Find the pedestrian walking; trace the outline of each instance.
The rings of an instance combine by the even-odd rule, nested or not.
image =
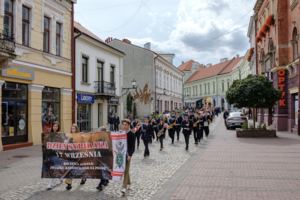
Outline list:
[[[199,116],[199,112],[198,114],[196,111],[195,116],[193,119],[193,125],[194,139],[195,143],[193,143],[197,145],[199,140],[201,139],[199,139],[200,135],[199,132],[199,128],[201,120]]]
[[[190,119],[189,121],[189,117],[188,114],[184,114],[184,119],[181,124],[182,129],[183,127],[183,132],[185,139],[186,146],[186,150],[188,150],[189,146],[189,138],[191,134],[191,131],[193,127],[193,125],[191,121]]]
[[[114,122],[114,131],[119,131],[119,128],[120,120],[117,114],[118,113],[115,113]]]
[[[169,119],[168,124],[170,127],[168,129],[169,135],[171,139],[171,144],[174,144],[175,128],[176,120],[175,121],[176,116],[174,114],[173,116],[172,114],[171,119]]]
[[[204,131],[207,138],[209,134],[209,125],[211,121],[211,119],[209,115],[207,110],[206,109],[205,113],[203,121],[204,121]]]
[[[177,128],[175,128],[177,135],[177,141],[179,141],[179,139],[181,128],[181,123],[183,119],[182,118],[182,117],[178,111],[176,114],[177,118],[176,116],[176,122],[175,127]]]
[[[164,136],[166,132],[166,129],[164,125],[163,119],[162,118],[159,120],[159,124],[157,126],[158,133],[157,137],[159,138],[160,144],[160,151],[164,148],[163,144],[163,140],[165,136]]]

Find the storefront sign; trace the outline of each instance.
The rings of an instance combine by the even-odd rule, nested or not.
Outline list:
[[[20,119],[19,122],[19,129],[22,130],[25,128],[25,121],[22,119]]]
[[[77,94],[77,102],[80,103],[94,103],[94,96],[92,95],[81,94]]]
[[[279,100],[280,102],[279,106],[285,106],[285,101],[284,96],[285,98],[285,92],[283,90],[285,86],[285,79],[284,74],[285,76],[285,70],[280,70],[278,71],[279,79],[279,87],[282,92],[282,98]]]
[[[108,103],[119,104],[119,99],[117,98],[111,98],[108,102]]]
[[[29,80],[34,80],[34,70],[25,69],[17,67],[13,67],[13,66],[7,69],[2,70],[2,76],[14,78]]]
[[[207,100],[207,97],[204,97],[203,99],[204,101]]]

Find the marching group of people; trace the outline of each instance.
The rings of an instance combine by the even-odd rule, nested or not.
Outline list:
[[[220,110],[208,108],[186,110],[185,112],[171,111],[169,119],[165,114],[162,118],[156,110],[154,119],[152,114],[145,117],[145,123],[142,124],[138,116],[135,116],[134,121],[130,119],[124,119],[121,121],[123,128],[127,135],[127,148],[126,165],[124,173],[123,187],[122,192],[124,195],[131,184],[129,173],[130,164],[131,158],[135,150],[135,144],[139,150],[140,144],[140,139],[142,139],[145,147],[144,152],[144,157],[150,156],[149,146],[155,139],[160,142],[160,150],[163,150],[164,146],[164,141],[167,137],[167,133],[171,140],[171,144],[174,144],[175,137],[179,142],[181,129],[184,136],[186,147],[185,145],[185,150],[189,150],[189,139],[193,132],[194,140],[194,144],[197,145],[203,141],[203,134],[208,138],[209,132],[209,125],[213,120],[216,115],[217,117]],[[108,128],[112,131],[119,131],[120,118],[115,113],[115,116],[111,116],[109,120],[110,127]],[[101,191],[103,187],[107,185],[109,181],[103,178],[101,179],[99,185],[95,188]],[[58,123],[54,121],[51,132],[59,133],[60,128]],[[72,179],[66,179],[65,183],[67,184],[66,190],[70,190],[72,187]],[[74,123],[71,127],[71,133],[79,133],[78,126]],[[48,189],[52,188],[53,179],[49,180]],[[98,131],[106,131],[106,127],[100,127]],[[86,180],[82,178],[80,184],[85,184]],[[62,183],[62,179],[58,179],[57,184]]]

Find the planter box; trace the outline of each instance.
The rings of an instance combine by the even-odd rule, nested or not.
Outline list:
[[[277,137],[276,134],[276,130],[251,130],[247,129],[249,130],[237,130],[236,132],[236,136],[239,138],[249,138],[256,137],[269,138],[273,138]]]

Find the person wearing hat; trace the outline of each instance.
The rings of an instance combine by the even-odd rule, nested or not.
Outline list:
[[[157,125],[158,125],[160,121],[159,114],[156,114],[155,123],[156,123],[155,128],[156,139],[158,142],[158,138],[157,135],[158,134]]]
[[[165,136],[164,136],[166,132],[166,128],[164,127],[164,123],[162,118],[160,118],[159,122],[156,129],[157,129],[158,133],[162,131],[163,132],[160,136],[156,136],[159,138],[161,146],[160,149],[161,151],[164,147],[163,146],[163,140]]]
[[[156,128],[156,124],[154,119],[152,119],[152,115],[150,115],[152,114],[148,115],[150,122],[150,123],[152,126],[152,132],[156,131],[155,130],[154,125]],[[155,137],[154,133],[152,134],[151,135],[151,141],[150,139],[149,143],[152,144],[152,138],[154,141]]]
[[[200,123],[203,121],[202,118],[199,117],[199,112],[198,114],[196,111],[195,116],[193,119],[193,125],[196,124],[196,126],[193,126],[194,138],[196,146],[201,138],[200,137],[200,131],[201,127]]]
[[[208,115],[208,111],[206,110],[203,118],[204,124],[204,131],[207,138],[209,134],[209,123],[211,119],[209,113]]]
[[[138,129],[135,133],[137,144],[137,149],[139,149],[140,139],[141,131],[139,130]],[[140,124],[138,116],[135,116],[134,122],[132,122],[131,130],[132,128],[133,130],[136,126],[140,126]]]
[[[183,132],[185,139],[186,146],[186,150],[188,150],[189,144],[189,138],[191,133],[192,127],[193,129],[193,125],[192,123],[190,119],[189,121],[189,117],[188,114],[184,114],[184,119],[181,124],[182,129],[183,127]]]
[[[188,112],[188,116],[189,118],[187,119],[192,120],[193,120],[194,116],[191,110]]]
[[[177,141],[179,141],[179,137],[181,129],[181,125],[182,119],[183,121],[181,114],[180,116],[180,112],[177,112],[176,115],[176,119],[175,130],[177,134]]]
[[[169,119],[168,123],[169,127],[171,124],[173,127],[168,129],[169,135],[170,136],[172,140],[172,144],[174,144],[174,140],[175,130],[176,119],[175,121],[176,116],[174,114],[173,116],[172,114],[171,119]]]
[[[145,124],[144,124],[141,126],[142,138],[143,141],[145,146],[144,157],[149,156],[150,154],[148,146],[150,140],[152,140],[152,135],[154,138],[153,132],[153,128],[151,124],[149,123],[150,119],[147,115],[145,118]]]

